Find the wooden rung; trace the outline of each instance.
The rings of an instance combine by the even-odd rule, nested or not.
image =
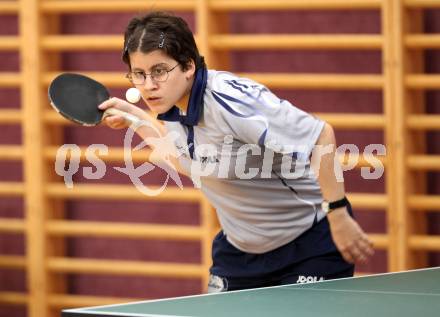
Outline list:
[[[340,129],[370,130],[377,130],[385,128],[385,117],[380,114],[368,114],[332,113],[313,113],[318,117],[323,120],[327,122],[335,128]]]
[[[435,251],[440,251],[440,236],[417,235],[413,235],[409,237],[409,244],[410,248],[414,250]]]
[[[0,292],[0,303],[3,303],[13,305],[23,305],[27,304],[29,300],[29,296],[28,295],[24,293],[12,292]]]
[[[55,111],[51,110],[45,110],[43,113],[43,119],[46,123],[51,124],[57,124],[70,125],[74,125],[74,123],[66,119]]]
[[[15,182],[0,182],[0,197],[5,196],[22,196],[24,193],[24,185],[23,183]]]
[[[162,277],[191,278],[200,278],[206,273],[201,265],[191,264],[159,262],[124,261],[118,260],[73,259],[72,258],[48,258],[48,269],[53,272],[62,273],[76,273],[99,274],[132,275],[136,275]]]
[[[408,205],[411,209],[422,210],[435,211],[439,211],[440,201],[440,195],[412,195],[408,197]]]
[[[302,9],[311,10],[322,10],[320,9],[332,10],[349,9],[347,10],[364,9],[379,9],[381,5],[382,0],[352,0],[348,1],[344,0],[297,0],[293,1],[289,0],[273,0],[271,1],[261,0],[239,1],[233,0],[217,0],[209,2],[210,8],[217,11],[238,11],[261,10],[267,11],[268,10],[298,10]]]
[[[382,156],[373,155],[371,156],[364,155],[361,154],[357,160],[356,168],[365,167],[379,167],[379,164],[385,165],[385,158]],[[105,162],[124,162],[124,148],[109,148],[109,154],[98,157]],[[140,163],[148,161],[151,151],[147,150],[140,151],[135,151],[131,152],[132,157],[132,161],[136,163]],[[57,151],[58,151],[59,147],[50,146],[46,148],[44,152],[46,159],[51,160],[55,160]],[[340,159],[341,163],[351,165],[355,159],[354,157],[350,157],[342,155],[340,155]],[[80,159],[83,161],[86,159],[85,155],[87,148],[83,147],[80,147],[81,155]],[[2,158],[2,148],[0,145],[0,158]]]
[[[15,233],[23,233],[25,230],[25,223],[23,219],[4,218],[0,218],[0,232]]]
[[[92,78],[102,83],[106,86],[110,88],[121,87],[126,88],[130,85],[124,73],[120,72],[78,72]],[[43,82],[47,87],[53,79],[61,73],[59,72],[51,72],[43,74]]]
[[[19,269],[27,267],[26,266],[26,258],[23,256],[0,256],[0,267],[7,268],[15,268],[13,269],[19,268]]]
[[[17,124],[21,123],[22,117],[22,113],[20,110],[8,109],[1,109],[0,112],[0,124]]]
[[[73,189],[69,189],[62,183],[58,184],[52,183],[46,186],[46,193],[50,196],[54,198],[83,199],[91,199],[120,200],[129,199],[127,200],[158,201],[164,201],[169,202],[173,201],[184,202],[194,202],[198,203],[202,199],[202,195],[200,191],[194,188],[182,190],[177,187],[169,186],[160,194],[156,196],[148,196],[138,191],[134,185],[106,185],[84,184],[74,184]],[[152,189],[157,189],[157,185],[156,187],[149,187]]]
[[[378,209],[382,210],[386,209],[388,201],[387,196],[388,195],[382,194],[374,194],[354,193],[350,193],[347,195],[350,201],[354,208],[362,208],[374,210],[378,210]]]
[[[362,152],[357,158],[353,154],[351,157],[347,155],[341,154],[339,155],[339,159],[341,163],[341,164],[349,166],[355,165],[355,168],[369,167],[378,168],[384,168],[385,163],[386,159],[382,156],[372,155],[362,155]]]
[[[214,35],[209,37],[209,44],[213,49],[220,50],[242,50],[257,49],[261,50],[274,49],[339,49],[345,50],[352,49],[361,50],[359,49],[377,50],[381,49],[383,41],[381,35],[344,35],[340,34],[324,35],[295,35],[273,34],[259,34],[257,35],[248,34],[244,35]]]
[[[71,51],[96,50],[118,50],[122,49],[123,45],[123,36],[103,35],[52,35],[50,36],[46,36],[42,38],[42,45],[43,49],[50,51],[56,51],[67,50]]]
[[[61,51],[65,50],[74,51],[90,51],[96,50],[100,51],[107,50],[113,50],[120,51],[124,44],[124,40],[123,36],[117,35],[104,35],[47,35],[42,38],[41,43],[42,48],[47,51]],[[197,35],[194,36],[197,43]]]
[[[416,114],[418,115],[410,114],[412,115],[408,115],[406,122],[407,126],[412,129],[419,130],[440,130],[440,115],[432,114]]]
[[[331,124],[335,128],[339,129],[374,130],[379,130],[385,128],[385,117],[380,114],[361,114],[339,113],[313,113],[317,116],[323,120]],[[72,123],[64,118],[60,115],[52,110],[48,110],[44,112],[44,118],[45,122],[52,124],[67,124],[72,125]]]
[[[408,48],[415,49],[435,49],[440,48],[440,35],[426,34],[410,34],[412,35],[407,35],[405,38],[405,44]]]
[[[382,75],[355,75],[333,74],[292,74],[270,73],[240,73],[239,76],[251,78],[271,88],[286,88],[321,89],[341,89],[343,90],[382,89],[383,85],[383,79]],[[83,74],[92,78],[100,82],[109,87],[128,87],[128,82],[123,73],[109,72],[83,72]],[[60,73],[45,73],[43,76],[43,82],[47,85]]]
[[[439,89],[440,87],[440,75],[407,75],[405,78],[405,83],[408,88],[413,89]]]
[[[140,224],[118,223],[109,223],[86,221],[76,221],[54,220],[47,223],[47,229],[49,234],[53,236],[86,236],[101,237],[124,238],[152,239],[169,240],[175,240],[196,241],[201,239],[203,235],[203,229],[199,226],[175,225],[154,225]]]
[[[19,38],[16,36],[0,36],[0,51],[5,51],[18,50],[20,46]]]
[[[19,2],[17,1],[9,1],[5,0],[7,1],[0,1],[0,14],[7,14],[14,13],[18,13],[19,7]]]
[[[389,239],[388,235],[384,234],[368,234],[368,236],[371,240],[373,244],[375,249],[388,249],[389,245]]]
[[[124,162],[124,149],[119,147],[118,148],[112,147],[108,147],[108,154],[99,156],[100,159],[105,162]],[[137,163],[141,163],[149,161],[149,157],[152,151],[148,149],[149,150],[145,150],[131,151],[130,153],[132,162]],[[57,152],[60,147],[51,146],[45,148],[44,153],[47,160],[55,161]],[[81,161],[86,161],[86,155],[87,147],[80,147],[81,153],[81,158],[80,156]]]
[[[403,5],[409,8],[417,9],[426,8],[440,8],[440,4],[438,0],[404,0],[403,3]]]
[[[268,73],[243,73],[238,75],[242,77],[248,77],[267,86],[272,88],[285,89],[295,88],[300,89],[340,89],[345,90],[382,89],[383,85],[383,77],[380,75],[356,75],[334,74],[290,74]]]
[[[19,73],[7,72],[1,72],[0,75],[0,87],[5,87],[9,88],[14,87],[12,88],[20,87],[21,83],[21,76]]]
[[[22,146],[6,145],[0,145],[0,160],[7,160],[12,161],[21,160],[23,157],[23,152],[24,154],[23,148]]]
[[[413,170],[436,170],[436,171],[440,170],[440,155],[410,155],[407,159],[407,163],[409,168]]]
[[[80,295],[58,294],[49,294],[48,298],[48,302],[51,307],[60,309],[82,307],[86,307],[106,305],[117,304],[128,302],[133,302],[137,301],[146,300],[145,298],[132,298],[110,297],[106,297],[90,296]]]
[[[87,1],[67,0],[42,0],[40,6],[42,11],[46,13],[81,13],[88,12],[86,13],[95,12],[139,12],[143,10],[147,11],[152,9],[157,10],[189,11],[194,9],[195,5],[195,1],[191,0],[163,0],[152,3],[148,1],[136,0],[111,0],[107,1],[91,0]]]

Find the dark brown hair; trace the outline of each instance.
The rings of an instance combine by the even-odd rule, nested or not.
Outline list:
[[[131,20],[127,26],[124,36],[124,47],[122,59],[130,69],[130,63],[129,54],[138,51],[145,53],[160,49],[179,63],[184,71],[186,70],[191,60],[193,60],[197,68],[204,66],[204,60],[200,55],[192,33],[187,24],[182,18],[165,12],[158,11],[152,12],[142,17],[136,17]]]

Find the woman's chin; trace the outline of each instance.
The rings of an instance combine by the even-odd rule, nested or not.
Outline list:
[[[159,114],[163,114],[169,111],[172,107],[173,106],[168,107],[164,106],[159,106],[161,107],[155,106],[157,107],[149,107],[152,112]]]
[[[160,114],[167,112],[171,107],[168,107],[164,105],[156,103],[147,102],[147,105],[149,109],[153,112]]]

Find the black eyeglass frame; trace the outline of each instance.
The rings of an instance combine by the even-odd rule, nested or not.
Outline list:
[[[176,67],[180,65],[180,63],[177,63],[175,66],[168,70],[165,69],[166,73],[167,73],[165,79],[161,80],[158,80],[154,78],[154,74],[153,76],[151,71],[151,73],[139,72],[135,72],[138,73],[142,73],[143,77],[143,78],[142,82],[136,83],[133,80],[132,73],[135,73],[133,72],[128,72],[125,76],[132,84],[137,85],[141,85],[145,84],[145,83],[147,76],[149,76],[153,82],[165,82],[167,81],[169,77],[169,73],[175,69]]]

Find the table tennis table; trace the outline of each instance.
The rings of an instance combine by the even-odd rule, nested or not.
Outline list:
[[[290,316],[336,317],[351,316],[362,317],[360,316],[376,317],[380,316],[417,317],[440,316],[440,267],[403,272],[382,274],[334,280],[305,284],[298,284],[229,292],[136,302],[132,303],[75,309],[67,309],[62,311],[62,317],[170,317],[184,317],[205,316],[209,317],[224,316],[232,317],[263,316],[267,317]]]

